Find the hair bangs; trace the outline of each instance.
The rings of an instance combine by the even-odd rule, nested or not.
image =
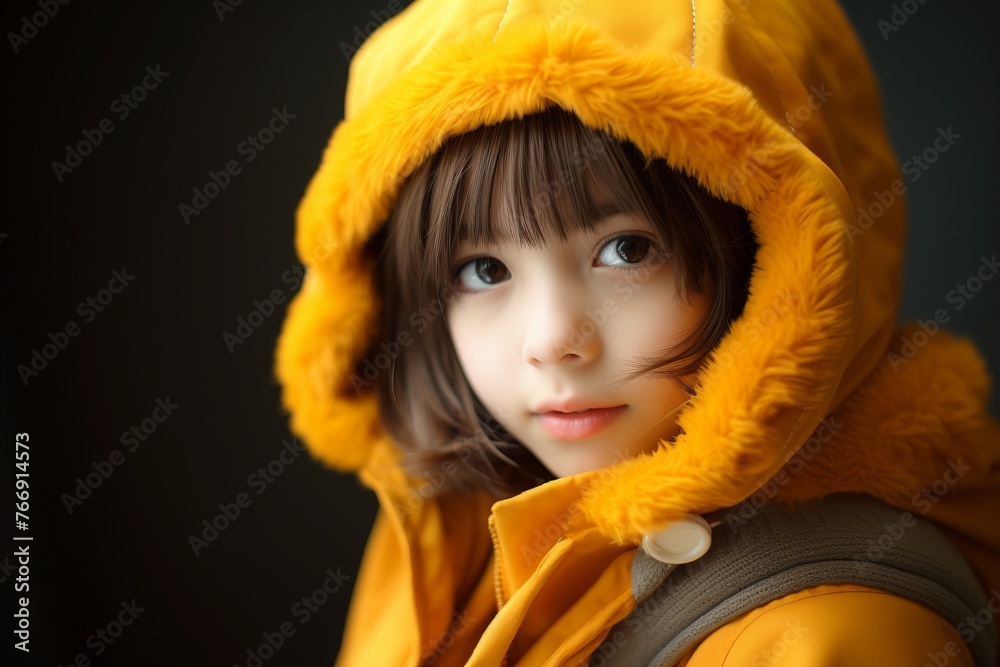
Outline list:
[[[636,195],[642,189],[633,176],[619,144],[606,134],[577,123],[569,123],[559,113],[546,113],[478,129],[449,139],[439,150],[428,174],[431,186],[425,212],[427,258],[441,258],[436,266],[426,266],[425,278],[439,287],[451,281],[451,256],[463,240],[477,246],[542,248],[556,238],[563,242],[578,230],[592,231],[602,219],[616,213],[649,214],[649,206]]]

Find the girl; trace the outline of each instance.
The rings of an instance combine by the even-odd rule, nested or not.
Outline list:
[[[880,193],[894,191],[900,175],[882,126],[874,81],[840,9],[828,2],[664,2],[419,0],[372,35],[353,60],[345,113],[299,210],[297,245],[308,272],[279,342],[277,369],[294,430],[330,465],[357,472],[382,503],[358,578],[339,665],[811,664],[993,664],[1000,597],[1000,538],[986,526],[997,505],[1000,429],[984,412],[989,380],[974,347],[937,329],[895,326],[905,211],[898,197],[874,220],[855,218]]]

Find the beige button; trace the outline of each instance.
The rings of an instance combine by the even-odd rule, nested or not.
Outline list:
[[[708,551],[712,541],[711,528],[707,521],[701,516],[691,514],[671,524],[661,531],[645,535],[642,541],[642,547],[650,556],[664,563],[677,564],[687,563],[698,559]]]

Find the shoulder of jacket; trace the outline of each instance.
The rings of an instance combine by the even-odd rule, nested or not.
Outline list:
[[[680,667],[717,667],[721,666],[780,667],[806,664],[819,667],[847,664],[857,667],[882,667],[924,665],[959,667],[973,667],[974,663],[968,648],[955,628],[931,610],[906,598],[872,588],[856,585],[821,585],[788,595],[738,617],[714,631],[680,663]]]

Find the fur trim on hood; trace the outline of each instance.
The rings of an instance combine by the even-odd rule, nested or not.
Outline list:
[[[740,505],[784,466],[804,465],[772,494],[787,501],[846,491],[863,491],[910,510],[914,495],[961,459],[973,468],[962,484],[996,486],[1000,429],[985,413],[990,381],[973,345],[945,334],[895,328],[906,222],[898,166],[884,130],[876,84],[860,45],[841,11],[832,2],[643,0],[509,0],[490,1],[419,0],[372,35],[352,61],[345,119],[338,125],[298,211],[297,250],[308,267],[307,280],[289,310],[277,351],[276,370],[294,429],[322,461],[341,470],[362,470],[376,447],[392,448],[379,423],[374,395],[356,392],[349,381],[377,330],[380,301],[372,276],[359,260],[363,246],[388,218],[402,181],[451,136],[557,105],[574,113],[588,126],[606,131],[696,177],[711,193],[747,208],[760,247],[745,309],[702,372],[700,388],[678,420],[685,433],[654,453],[622,462],[587,490],[582,510],[612,540],[632,543],[686,514]],[[854,213],[886,193],[896,193],[875,219],[861,225]],[[809,439],[834,435],[812,452]]]

